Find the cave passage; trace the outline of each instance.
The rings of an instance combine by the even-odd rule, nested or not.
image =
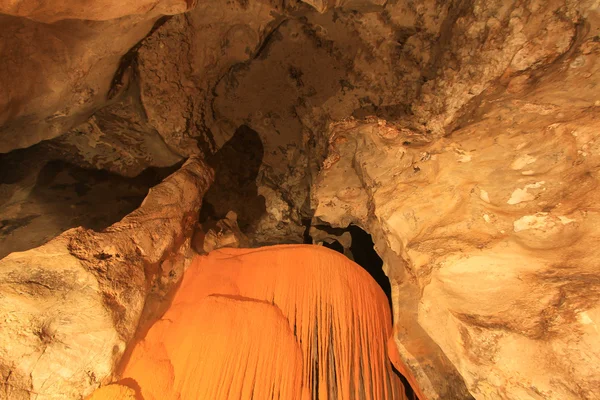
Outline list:
[[[80,226],[97,231],[101,231],[119,220],[139,207],[151,187],[155,186],[166,177],[179,168],[180,164],[166,168],[149,168],[136,177],[128,178],[107,171],[87,169],[62,160],[44,161],[44,154],[40,154],[41,162],[37,164],[24,161],[23,157],[30,156],[32,151],[26,150],[0,155],[0,259],[13,252],[23,251],[42,245],[68,229]]]

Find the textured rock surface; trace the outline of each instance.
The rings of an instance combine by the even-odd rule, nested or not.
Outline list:
[[[149,167],[170,167],[182,161],[182,157],[169,147],[155,129],[145,120],[141,106],[134,95],[127,95],[123,100],[99,110],[86,122],[54,140],[43,142],[40,146],[54,158],[68,161],[83,167],[109,171],[127,177],[133,177],[137,176]]]
[[[501,81],[494,91],[487,92],[464,126],[445,138],[435,139],[378,119],[365,122],[351,120],[332,125],[329,155],[314,189],[316,217],[340,226],[351,221],[381,232],[377,244],[382,254],[402,259],[386,266],[394,287],[396,315],[400,317],[396,336],[403,357],[430,398],[456,398],[427,367],[436,356],[427,341],[433,339],[459,373],[472,395],[479,399],[597,399],[600,371],[599,309],[600,295],[597,242],[600,231],[598,209],[598,108],[599,44],[595,36],[580,36],[577,45],[568,55],[547,69]],[[403,301],[412,285],[419,298],[418,304]]]
[[[119,18],[132,15],[143,15],[155,11],[159,14],[171,15],[181,13],[186,11],[192,0],[152,0],[134,1],[94,0],[83,3],[71,0],[50,1],[46,0],[10,0],[0,3],[0,13],[28,18],[39,22],[50,23],[66,19],[95,20],[106,20]]]
[[[148,169],[134,178],[127,178],[104,171],[85,169],[69,163],[52,159],[51,153],[44,145],[38,145],[31,148],[0,156],[0,259],[12,252],[26,250],[42,245],[68,229],[80,226],[98,231],[103,230],[137,208],[141,204],[149,189],[159,183],[175,169]]]
[[[0,16],[0,45],[5,62],[0,63],[0,97],[0,153],[65,134],[41,147],[43,152],[83,167],[105,169],[131,178],[149,166],[170,166],[188,156],[204,153],[217,171],[216,182],[207,195],[205,214],[220,220],[231,210],[237,212],[239,226],[254,244],[303,241],[306,224],[345,226],[353,222],[372,233],[393,287],[396,340],[400,355],[429,399],[596,399],[599,373],[597,240],[598,114],[600,99],[597,94],[600,32],[597,1],[530,0],[522,1],[306,1],[313,9],[290,2],[258,1],[187,3],[193,11],[154,24],[158,17],[183,4],[164,1],[144,15],[145,2],[121,9],[127,16],[109,21],[54,20],[65,16],[61,1],[53,13],[35,14],[30,1],[5,3],[4,11],[26,17]],[[155,297],[159,300],[185,258],[182,253],[160,262]],[[10,199],[26,199],[37,173],[9,182]],[[104,236],[120,244],[123,238],[83,232],[81,248],[109,248]],[[13,206],[10,225],[1,220],[0,234],[36,222]],[[112,272],[116,249],[102,264]]]
[[[110,376],[116,362],[124,352],[126,344],[137,328],[147,295],[157,293],[164,295],[180,277],[190,252],[189,240],[202,194],[210,184],[212,173],[201,161],[190,160],[178,171],[152,190],[138,209],[101,233],[81,228],[71,229],[45,245],[29,251],[11,254],[0,261],[0,384],[0,397],[8,399],[75,399],[87,394]]]
[[[4,59],[0,66],[0,89],[5,95],[0,98],[0,152],[7,152],[13,149],[27,147],[44,140],[59,136],[77,125],[86,121],[92,113],[105,104],[122,56],[149,32],[160,14],[154,13],[143,17],[135,16],[106,21],[63,20],[50,25],[19,17],[0,15],[0,42]]]
[[[226,247],[231,248],[246,248],[250,246],[249,239],[240,231],[237,221],[237,215],[233,212],[229,212],[224,219],[217,221],[208,221],[203,224],[198,224],[192,237],[192,248],[199,254],[205,254],[217,249]]]

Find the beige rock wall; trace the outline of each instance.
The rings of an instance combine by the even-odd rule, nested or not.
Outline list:
[[[106,21],[63,20],[49,25],[24,18],[0,14],[0,50],[3,60],[0,64],[0,90],[3,94],[0,98],[0,153],[33,145],[41,141],[59,136],[87,120],[93,112],[107,104],[107,98],[122,57],[140,40],[147,35],[160,14],[154,13],[143,17],[135,16]]]
[[[159,14],[171,15],[185,12],[194,0],[154,0],[132,1],[97,0],[83,2],[68,0],[49,1],[45,0],[7,0],[0,3],[0,13],[27,18],[44,23],[52,23],[60,20],[69,19],[94,20],[98,21],[114,19],[132,15],[143,15],[152,12]]]
[[[0,261],[0,398],[9,400],[28,399],[79,399],[110,378],[116,364],[136,330],[148,296],[163,296],[180,277],[191,253],[189,241],[201,200],[212,179],[212,171],[198,160],[189,160],[182,168],[153,189],[138,209],[104,231],[96,232],[79,228],[71,229],[39,248],[11,254]]]
[[[600,164],[597,78],[600,71],[600,44],[593,28],[578,38],[577,45],[564,57],[546,69],[500,82],[495,91],[486,93],[463,127],[437,140],[383,120],[347,121],[332,125],[329,155],[313,191],[317,217],[340,226],[352,221],[380,233],[377,247],[385,259],[387,271],[394,285],[397,339],[402,355],[430,398],[460,398],[438,382],[442,363],[428,341],[432,339],[459,374],[476,399],[598,399],[600,383],[600,275],[598,267],[600,227],[598,177]],[[413,289],[418,304],[405,297]]]

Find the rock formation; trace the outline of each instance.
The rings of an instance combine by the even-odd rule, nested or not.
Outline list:
[[[229,245],[254,247],[285,243],[336,243],[351,257],[350,227],[370,232],[390,283],[394,326],[389,355],[423,399],[600,399],[600,273],[597,268],[599,229],[598,213],[600,8],[595,0],[453,1],[305,0],[163,1],[122,2],[95,0],[83,6],[71,1],[19,0],[0,4],[0,163],[0,344],[0,398],[77,398],[114,379],[114,367],[135,331],[146,331],[165,311],[190,257],[194,227],[225,224],[226,238],[220,241],[217,228],[207,250]],[[130,396],[126,387],[106,386],[94,396]],[[178,168],[135,212],[146,191]],[[197,250],[204,251],[206,229],[196,229]],[[211,305],[235,314],[232,299]],[[282,330],[279,338],[285,347],[292,339]],[[235,213],[237,226],[226,216]],[[282,322],[271,312],[272,324]],[[247,314],[259,313],[257,304]]]
[[[194,220],[193,213],[199,208],[202,194],[210,184],[212,173],[200,160],[189,160],[182,168],[152,190],[138,209],[102,232],[77,228],[69,230],[42,246],[28,251],[13,253],[0,260],[0,363],[2,399],[55,399],[78,398],[89,393],[101,383],[109,381],[116,365],[137,328],[147,298],[156,293],[163,297],[182,274],[187,260],[191,260],[189,241]]]
[[[168,310],[135,345],[121,375],[123,385],[138,389],[144,399],[210,398],[215,400],[236,398],[287,399],[328,399],[332,398],[403,399],[402,386],[398,376],[393,373],[387,354],[387,340],[391,334],[391,317],[384,293],[364,270],[341,255],[320,246],[274,246],[257,249],[223,249],[197,258],[187,271]]]

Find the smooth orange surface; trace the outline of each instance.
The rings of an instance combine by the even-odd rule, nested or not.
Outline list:
[[[169,309],[162,318],[151,327],[145,338],[136,344],[123,372],[121,383],[137,389],[144,400],[163,399],[208,399],[213,400],[254,399],[309,400],[350,399],[404,399],[404,391],[399,378],[393,371],[387,353],[387,341],[391,334],[391,317],[386,297],[380,287],[362,268],[338,253],[320,246],[298,245],[282,245],[255,249],[222,249],[196,258],[186,273]]]

